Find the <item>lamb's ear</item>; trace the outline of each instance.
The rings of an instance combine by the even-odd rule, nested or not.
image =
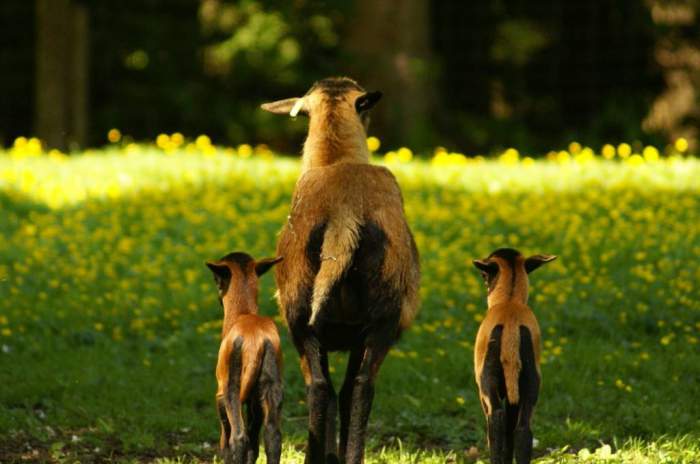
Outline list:
[[[225,293],[231,278],[231,272],[228,266],[221,264],[217,262],[206,262],[206,266],[212,271],[218,289],[221,296]]]
[[[473,260],[473,263],[476,268],[480,270],[485,279],[489,276],[495,275],[498,271],[498,267],[497,263],[481,260],[475,259],[477,260]]]
[[[361,113],[369,110],[381,99],[383,94],[379,91],[365,93],[358,97],[355,102],[355,106],[357,113]]]
[[[255,267],[256,275],[260,276],[267,272],[272,266],[283,260],[283,257],[279,256],[274,258],[265,258],[260,260],[256,262]]]
[[[276,114],[288,114],[293,117],[296,117],[298,113],[305,112],[304,107],[304,102],[303,98],[289,98],[287,99],[280,100],[273,102],[265,103],[261,105],[261,109]]]
[[[524,263],[526,272],[529,273],[540,267],[542,265],[554,260],[558,257],[555,255],[549,255],[537,254],[539,255],[534,255],[527,258]]]

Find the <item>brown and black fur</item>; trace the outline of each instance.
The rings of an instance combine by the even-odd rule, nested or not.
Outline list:
[[[316,83],[302,99],[291,99],[264,105],[264,109],[285,114],[295,107],[310,118],[308,136],[304,146],[301,175],[294,191],[290,214],[281,232],[277,250],[286,259],[276,269],[279,304],[300,355],[302,368],[308,391],[309,419],[308,463],[336,462],[359,463],[363,460],[365,433],[374,392],[374,382],[382,361],[403,330],[409,327],[418,309],[419,262],[417,249],[403,212],[403,202],[399,186],[389,170],[369,164],[369,154],[366,144],[367,112],[381,96],[378,92],[367,93],[355,82],[346,78],[331,78]],[[345,381],[337,398],[328,371],[328,355],[329,351],[350,351]],[[340,437],[336,443],[336,406],[340,411]]]
[[[532,436],[530,425],[532,414],[538,399],[541,377],[539,364],[540,360],[540,330],[534,314],[527,305],[528,291],[528,273],[557,256],[537,255],[525,259],[517,250],[503,248],[495,251],[485,260],[475,260],[474,265],[481,271],[488,288],[488,310],[477,334],[474,355],[475,376],[483,409],[486,416],[488,439],[492,464],[511,464],[514,456],[518,464],[530,463],[532,454]]]
[[[216,261],[206,263],[214,275],[224,312],[221,341],[216,370],[217,385],[216,402],[221,425],[220,448],[225,464],[255,463],[258,457],[260,428],[264,426],[264,444],[268,463],[280,463],[281,437],[280,426],[283,391],[282,382],[282,358],[279,335],[273,319],[259,316],[257,306],[258,278],[282,258],[256,261],[246,253],[235,252]]]

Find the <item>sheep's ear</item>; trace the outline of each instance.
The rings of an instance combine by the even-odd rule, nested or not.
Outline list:
[[[288,114],[294,118],[299,112],[304,112],[303,104],[304,102],[302,98],[290,98],[262,104],[260,109],[276,114]]]
[[[366,93],[358,97],[355,102],[355,107],[357,112],[360,113],[370,110],[382,97],[382,92],[378,91]]]
[[[255,267],[256,275],[260,276],[267,272],[272,266],[283,260],[283,257],[279,257],[271,258],[265,258],[260,260],[256,262]]]
[[[529,273],[540,267],[542,265],[554,260],[558,257],[555,255],[549,255],[537,254],[539,255],[534,255],[527,258],[524,263],[526,272]]]
[[[217,262],[206,262],[206,266],[212,271],[218,289],[221,295],[225,294],[227,288],[231,278],[231,272],[228,266],[221,264]]]
[[[474,266],[481,271],[483,277],[486,279],[487,277],[495,275],[498,271],[498,263],[492,262],[476,259],[478,260],[473,260]]]

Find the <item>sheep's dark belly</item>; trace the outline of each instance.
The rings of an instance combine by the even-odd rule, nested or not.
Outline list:
[[[322,346],[328,351],[349,351],[363,344],[365,337],[365,330],[361,324],[350,324],[339,322],[329,322],[325,321],[322,329],[315,332]]]
[[[394,288],[378,279],[367,279],[366,270],[351,269],[344,279],[335,286],[330,297],[320,312],[322,316],[318,318],[315,327],[315,333],[324,347],[330,351],[344,351],[363,344],[370,329],[376,331],[379,326],[386,328],[397,327],[400,310],[400,297]]]

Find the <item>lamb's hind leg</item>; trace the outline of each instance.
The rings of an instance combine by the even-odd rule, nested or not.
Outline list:
[[[500,357],[502,326],[496,326],[490,335],[488,348],[480,376],[481,396],[487,418],[487,429],[491,464],[506,464],[506,414],[504,406],[505,384]]]
[[[505,462],[509,464],[512,463],[514,454],[514,433],[517,423],[519,412],[519,405],[511,405],[506,400],[505,413],[506,417],[505,428],[505,443],[504,458]]]
[[[264,434],[265,452],[268,464],[280,464],[282,438],[281,435],[281,420],[283,393],[281,374],[273,348],[270,342],[266,342],[263,362],[260,380],[260,396],[264,418]]]
[[[517,464],[529,464],[531,460],[532,456],[533,437],[530,426],[533,411],[538,399],[540,380],[535,361],[533,344],[530,332],[526,327],[520,326],[520,354],[522,366],[519,381],[520,402],[518,418],[514,433],[514,438],[515,456]]]
[[[248,440],[242,413],[242,405],[240,401],[240,379],[242,363],[242,348],[243,340],[239,337],[234,342],[233,349],[231,353],[228,383],[223,401],[227,418],[230,425],[230,434],[228,442],[229,447],[228,460],[225,459],[225,464],[244,464],[248,446]]]
[[[251,391],[250,397],[247,402],[247,422],[246,427],[248,439],[248,443],[246,455],[246,464],[255,464],[257,460],[259,452],[259,439],[260,431],[263,419],[263,412],[257,388]]]
[[[221,428],[219,446],[220,452],[225,463],[227,463],[231,461],[229,442],[231,434],[231,426],[228,419],[224,398],[217,396],[216,400],[217,408],[217,412],[219,417]]]

